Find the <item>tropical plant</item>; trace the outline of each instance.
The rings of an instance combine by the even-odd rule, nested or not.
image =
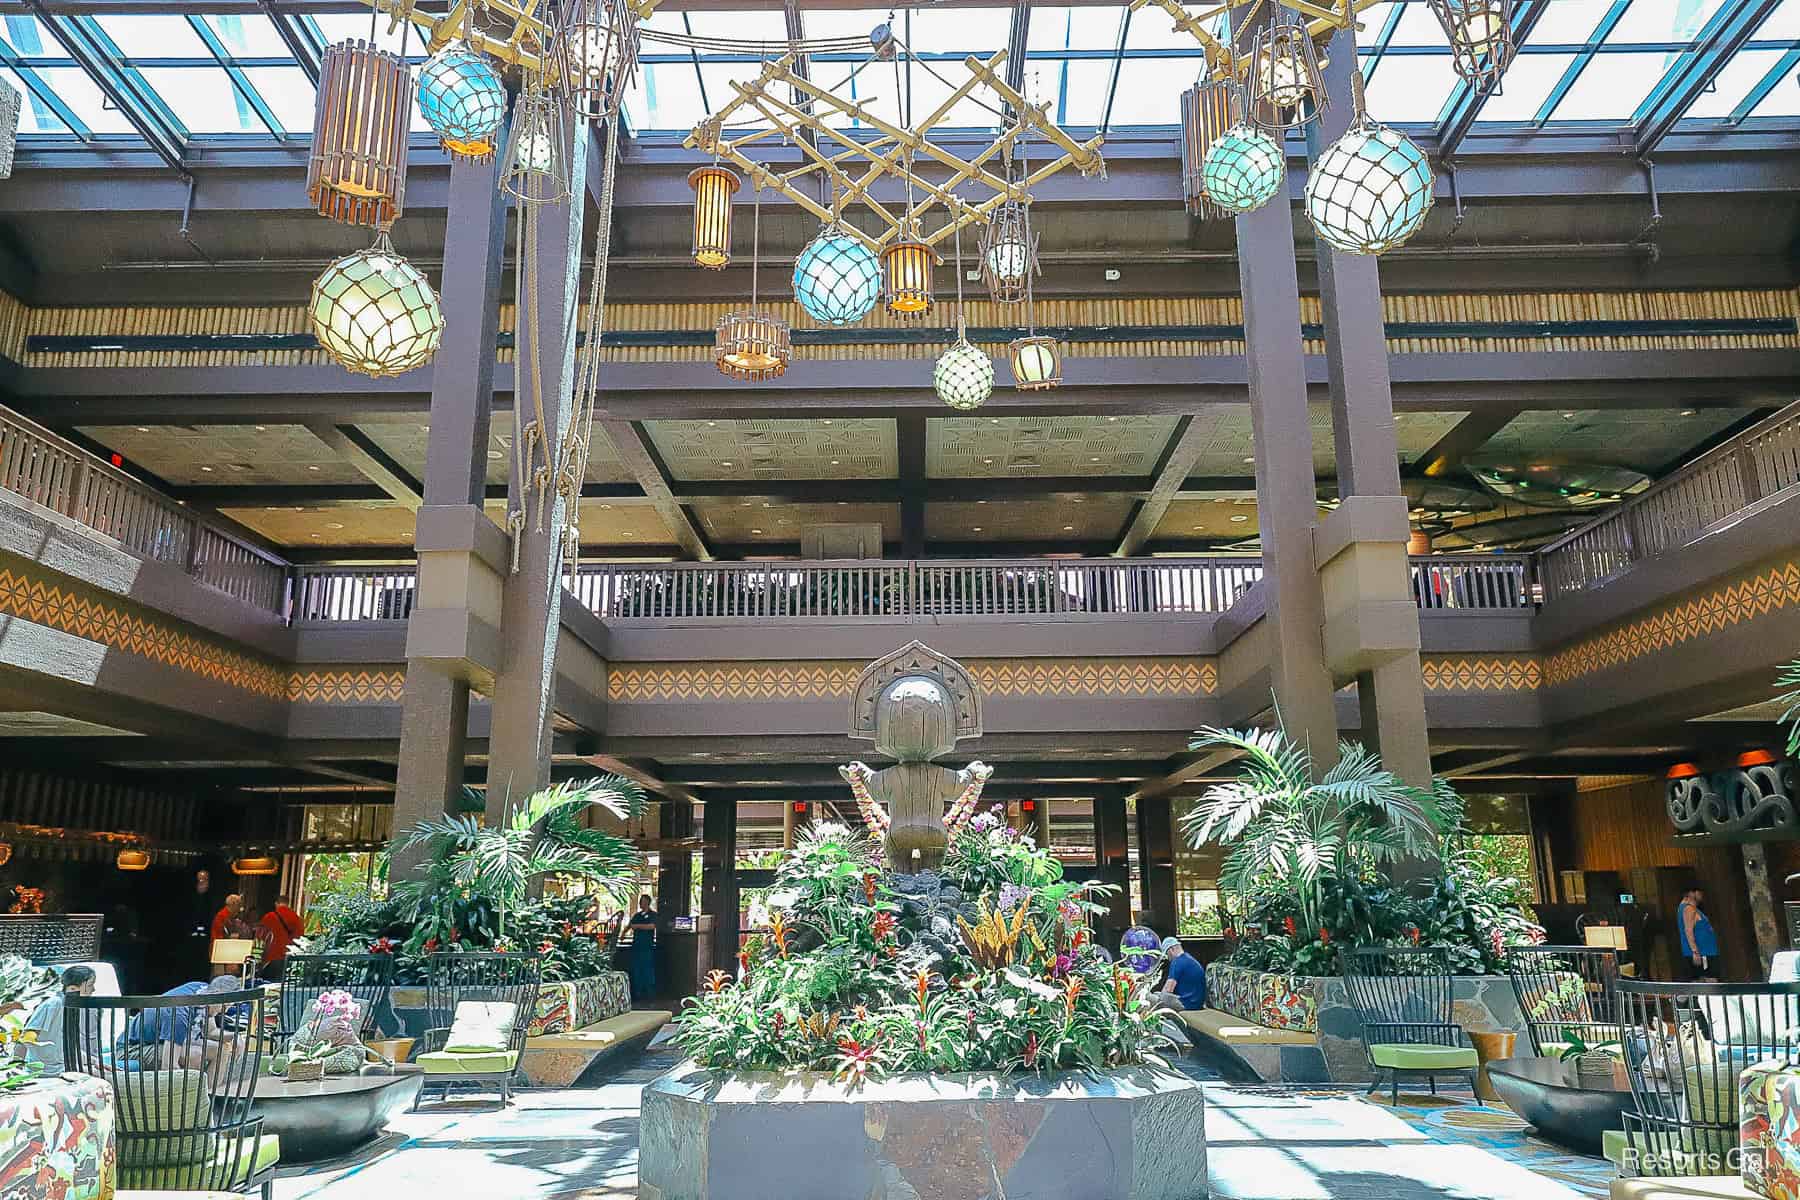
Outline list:
[[[1784,666],[1777,682],[1779,687],[1786,689],[1778,698],[1778,702],[1787,706],[1779,719],[1781,723],[1789,726],[1787,751],[1790,756],[1800,757],[1800,658]]]
[[[0,1092],[19,1090],[35,1082],[44,1072],[45,1066],[42,1062],[14,1057],[13,1046],[31,1045],[37,1041],[37,1032],[26,1028],[26,1018],[17,1012],[8,1012],[0,1016]]]

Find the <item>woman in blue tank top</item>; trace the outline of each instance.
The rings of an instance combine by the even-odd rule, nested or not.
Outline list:
[[[1716,933],[1710,920],[1701,908],[1704,898],[1703,888],[1695,887],[1685,892],[1678,908],[1678,931],[1682,965],[1690,979],[1716,979],[1716,961],[1719,951]]]

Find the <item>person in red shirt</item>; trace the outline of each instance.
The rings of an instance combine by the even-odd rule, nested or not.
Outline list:
[[[281,978],[290,944],[304,933],[303,918],[278,898],[270,910],[260,921],[260,933],[264,943],[261,976],[272,980]]]
[[[223,905],[213,917],[210,933],[213,942],[226,938],[248,936],[240,931],[243,924],[240,917],[243,909],[243,897],[238,894],[230,894],[226,898]]]

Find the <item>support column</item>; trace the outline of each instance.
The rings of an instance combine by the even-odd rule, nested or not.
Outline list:
[[[1343,559],[1317,554],[1326,600],[1326,648],[1337,677],[1354,677],[1358,688],[1363,743],[1380,754],[1386,767],[1414,786],[1430,786],[1431,770],[1420,665],[1418,616],[1405,551],[1409,523],[1401,485],[1378,264],[1374,256],[1341,254],[1317,239],[1317,264],[1325,335],[1340,508],[1326,522],[1346,527],[1335,539],[1325,533]],[[1351,78],[1358,71],[1355,32],[1347,28],[1330,39],[1324,73],[1330,104],[1308,130],[1309,159],[1313,160],[1348,128],[1355,115]]]
[[[1743,860],[1749,906],[1761,970],[1758,977],[1766,979],[1774,954],[1786,948],[1782,926],[1774,899],[1769,875],[1766,844],[1760,843],[1745,843],[1740,847]]]
[[[692,851],[667,849],[668,842],[692,836],[692,805],[684,801],[665,799],[658,806],[660,810],[659,835],[666,845],[659,853],[656,902],[659,915],[666,920],[678,916],[692,916]]]
[[[1171,802],[1166,795],[1148,798],[1140,797],[1137,802],[1137,827],[1140,858],[1140,883],[1142,895],[1141,920],[1163,937],[1175,935],[1177,925],[1175,875]]]
[[[494,686],[487,807],[490,820],[549,783],[552,715],[562,595],[562,545],[557,530],[564,517],[574,518],[552,487],[549,495],[532,495],[513,555],[519,567],[506,581],[502,612],[501,664]],[[571,141],[569,176],[576,183],[567,202],[539,207],[533,303],[538,338],[542,434],[548,461],[554,464],[573,403],[585,189],[590,139],[581,127]],[[515,370],[515,438],[541,416],[534,405],[524,329],[518,332],[519,357]],[[509,512],[518,509],[522,479],[509,480]],[[550,519],[540,520],[539,505],[550,505]]]
[[[1321,774],[1336,762],[1337,731],[1332,680],[1324,659],[1322,598],[1313,559],[1312,536],[1317,517],[1311,428],[1309,419],[1291,205],[1284,194],[1258,210],[1236,218],[1236,226],[1264,572],[1265,604],[1272,689],[1283,724],[1293,742],[1308,747]],[[1247,52],[1253,24],[1232,31],[1241,48]]]
[[[1093,803],[1093,816],[1097,877],[1107,883],[1116,884],[1120,890],[1107,898],[1108,911],[1103,918],[1100,935],[1103,945],[1115,951],[1131,921],[1129,882],[1129,852],[1126,801],[1122,790],[1110,789],[1095,796]]]
[[[737,832],[737,804],[734,798],[717,799],[709,797],[704,801],[703,828],[702,912],[713,918],[711,967],[736,975],[739,931],[739,893],[736,870]]]
[[[486,591],[498,616],[498,586],[482,587],[483,565],[468,553],[447,549],[456,539],[434,532],[481,519],[487,465],[505,228],[505,201],[497,186],[497,162],[476,163],[458,160],[452,162],[440,298],[447,328],[431,374],[432,396],[420,526],[418,583],[410,618],[393,827],[396,833],[455,809],[463,785],[471,675],[467,637],[459,648],[455,632],[475,629],[469,613]],[[403,876],[413,863],[396,862],[396,873]]]

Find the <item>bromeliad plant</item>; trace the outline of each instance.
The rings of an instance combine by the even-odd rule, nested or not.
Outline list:
[[[679,1016],[677,1042],[700,1066],[748,1071],[827,1071],[849,1082],[897,1072],[968,1071],[1030,1072],[1158,1062],[1168,1039],[1150,1006],[1142,977],[1107,961],[1091,942],[1086,921],[1104,888],[1062,880],[1060,863],[983,813],[954,839],[942,876],[943,896],[954,896],[953,918],[939,905],[919,903],[915,876],[899,891],[871,838],[837,824],[821,824],[807,831],[778,868],[770,931],[747,944],[736,979],[715,971]]]

